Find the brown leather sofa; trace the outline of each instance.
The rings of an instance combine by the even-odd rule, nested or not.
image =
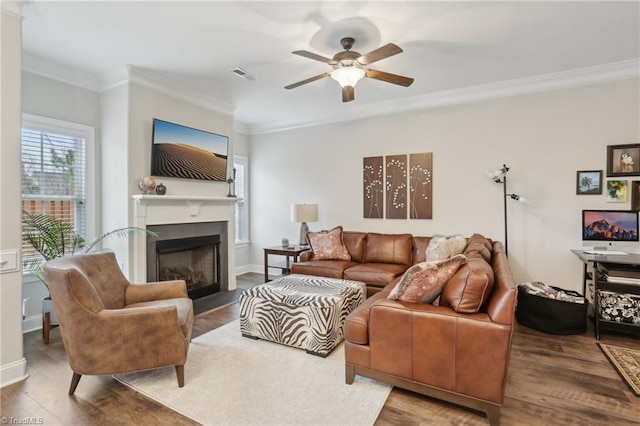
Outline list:
[[[430,238],[426,237],[414,237],[410,234],[386,234],[343,231],[343,238],[344,244],[351,257],[351,260],[314,260],[312,251],[301,252],[300,261],[292,264],[292,273],[328,277],[349,279],[364,282],[367,286],[367,296],[370,296],[384,289],[386,285],[401,275],[412,265],[414,255],[414,251],[422,251],[423,255]]]
[[[50,290],[64,345],[73,374],[69,394],[73,395],[82,375],[110,375],[171,366],[175,367],[179,387],[184,387],[184,369],[191,337],[194,317],[192,301],[188,297],[185,281],[167,281],[158,283],[130,284],[119,268],[114,253],[101,252],[60,258],[45,264],[44,275]]]
[[[468,260],[446,284],[437,304],[411,303],[388,299],[389,294],[400,278],[393,279],[386,287],[369,298],[346,318],[345,336],[346,383],[352,384],[356,375],[367,377],[409,390],[485,412],[491,425],[498,425],[500,421],[500,408],[503,403],[511,345],[517,296],[516,287],[502,243],[487,240],[477,234],[470,238],[464,253]],[[428,241],[428,237],[414,237],[414,243],[420,238],[420,251],[414,246],[413,264],[424,260],[423,244]]]

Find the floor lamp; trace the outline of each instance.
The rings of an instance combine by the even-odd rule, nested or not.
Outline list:
[[[508,227],[507,200],[510,199],[517,201],[524,202],[525,198],[515,193],[507,193],[507,173],[509,172],[510,168],[503,164],[503,167],[494,171],[489,174],[489,177],[495,182],[502,185],[503,189],[504,222],[505,253],[508,257]]]

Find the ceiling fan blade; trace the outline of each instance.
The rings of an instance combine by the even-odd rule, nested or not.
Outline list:
[[[354,87],[352,86],[344,86],[342,89],[342,99],[343,103],[346,102],[353,101],[355,98]]]
[[[357,62],[363,65],[368,65],[391,56],[401,53],[403,50],[399,47],[393,43],[389,43],[368,53],[361,56],[357,59]]]
[[[301,81],[285,86],[285,89],[292,89],[311,82],[330,76],[330,73],[326,72],[325,73],[317,75]]]
[[[299,50],[297,51],[293,51],[292,53],[306,58],[318,61],[329,64],[336,64],[337,62],[330,58],[327,58],[305,50]]]
[[[402,76],[395,74],[388,73],[376,70],[368,69],[365,73],[365,77],[371,78],[402,86],[407,87],[413,83],[414,79],[412,78]]]

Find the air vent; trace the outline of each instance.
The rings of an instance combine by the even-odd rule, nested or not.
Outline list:
[[[255,77],[250,74],[241,68],[240,67],[236,67],[236,68],[232,70],[232,73],[241,78],[248,80],[255,80]]]

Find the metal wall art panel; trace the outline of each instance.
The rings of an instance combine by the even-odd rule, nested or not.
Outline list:
[[[385,175],[386,181],[386,217],[389,219],[407,219],[407,154],[399,155],[386,156],[386,171]]]
[[[363,218],[383,218],[383,192],[384,188],[383,183],[383,156],[377,157],[369,157],[363,159]]]
[[[417,153],[409,155],[409,211],[411,219],[432,219],[433,214],[432,201],[432,153]]]

